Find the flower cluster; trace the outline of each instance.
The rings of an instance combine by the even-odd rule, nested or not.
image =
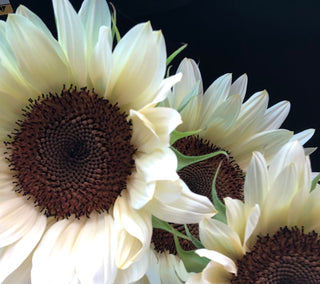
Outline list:
[[[231,74],[222,75],[204,91],[199,66],[191,59],[183,59],[175,75],[169,75],[168,66],[178,52],[167,57],[164,37],[160,31],[154,31],[149,22],[136,25],[121,38],[116,25],[116,13],[112,15],[105,0],[85,0],[77,13],[68,0],[52,0],[58,35],[56,39],[38,16],[22,5],[0,25],[0,284],[77,284],[266,283],[320,283],[320,225],[318,221],[320,193],[317,174],[311,171],[309,156],[315,149],[302,147],[313,135],[314,130],[310,129],[297,133],[280,128],[289,111],[290,105],[286,100],[268,108],[268,94],[265,90],[246,98],[247,76],[243,75],[233,82]]]

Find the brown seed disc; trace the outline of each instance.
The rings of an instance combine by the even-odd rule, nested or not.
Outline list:
[[[74,214],[78,218],[84,215],[89,216],[92,211],[102,212],[109,209],[126,186],[127,178],[134,168],[133,156],[135,149],[131,144],[132,125],[127,120],[127,115],[121,112],[117,105],[113,105],[107,100],[84,88],[79,91],[75,88],[63,89],[60,95],[56,94],[43,95],[34,101],[30,100],[30,104],[24,111],[24,120],[17,122],[19,128],[11,135],[12,141],[6,144],[11,154],[9,160],[17,181],[17,192],[34,199],[35,205],[48,216],[54,216],[58,219],[68,217]]]
[[[296,228],[289,229],[286,227],[281,229],[272,236],[265,236],[259,237],[251,252],[246,253],[243,258],[237,261],[238,270],[237,275],[232,278],[231,283],[244,284],[288,284],[316,284],[320,284],[320,242],[318,234],[314,231],[307,234],[301,229]]]

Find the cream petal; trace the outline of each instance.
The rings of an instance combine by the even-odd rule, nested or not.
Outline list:
[[[180,82],[173,87],[173,91],[174,95],[168,97],[168,101],[169,101],[171,107],[177,109],[185,97],[191,90],[195,85],[198,82],[200,82],[198,93],[202,95],[203,93],[202,81],[200,71],[197,64],[196,64],[194,60],[186,58],[184,58],[181,62],[177,70],[177,73],[181,72],[182,74],[182,78]]]
[[[224,255],[233,259],[241,258],[244,253],[241,242],[240,238],[237,233],[232,230],[228,225],[214,219],[203,219],[199,224],[199,233],[200,239],[205,248],[216,251]]]
[[[45,233],[42,239],[34,253],[32,261],[33,265],[31,273],[31,279],[33,284],[54,283],[68,284],[72,281],[76,281],[75,276],[75,253],[73,249],[79,233],[84,225],[84,218],[81,220],[71,218],[73,219],[64,219],[53,224]]]
[[[1,197],[1,201],[0,204],[1,208],[0,221],[1,225],[0,230],[0,247],[4,247],[18,241],[29,232],[36,222],[42,222],[42,217],[45,218],[41,213],[40,215],[38,208],[35,208],[33,202],[27,201],[25,197],[11,197],[6,200],[7,195]],[[10,186],[13,187],[13,185]]]
[[[147,183],[155,181],[163,180],[167,180],[174,181],[178,179],[178,176],[176,172],[177,166],[177,159],[174,153],[171,149],[167,148],[159,149],[147,154],[141,153],[135,159],[135,163],[137,170],[144,174],[145,180]]]
[[[21,15],[14,14],[10,14],[7,21],[7,34],[8,40],[18,62],[20,71],[28,82],[37,90],[38,94],[49,92],[60,92],[64,83],[67,84],[70,82],[69,77],[69,70],[65,63],[65,58],[58,42],[48,37],[42,30],[38,28],[31,22]]]
[[[267,164],[262,154],[258,152],[254,152],[247,171],[244,186],[244,198],[246,206],[251,207],[257,204],[262,204],[267,193],[269,189],[269,184]]]
[[[129,116],[132,120],[134,126],[132,136],[132,143],[138,146],[140,151],[149,152],[147,151],[153,148],[168,147],[170,140],[170,133],[182,122],[179,114],[176,110],[168,108],[160,107],[155,108],[148,108],[141,110],[138,112],[131,110]]]
[[[87,59],[86,50],[85,33],[82,21],[73,8],[69,1],[65,0],[53,0],[53,4],[54,12],[58,34],[58,39],[60,44],[68,59],[69,64],[73,75],[75,79],[75,84],[79,87],[85,87],[87,79]]]
[[[302,144],[300,145],[304,145],[307,141],[311,139],[311,138],[314,134],[315,130],[313,129],[309,129],[302,131],[293,135],[293,138],[292,136],[291,141],[297,140]]]
[[[225,74],[214,81],[209,87],[206,91],[204,95],[201,108],[202,118],[208,117],[211,113],[215,111],[216,108],[220,106],[221,103],[225,101],[229,94],[230,89],[231,85],[232,75],[230,74]]]
[[[260,124],[263,119],[263,115],[267,107],[268,101],[268,95],[266,91],[256,93],[249,98],[242,106],[240,113],[236,122],[232,128],[225,134],[225,143],[224,147],[230,147],[231,149],[238,146],[239,142],[242,142],[243,139],[256,133],[256,129]]]
[[[123,191],[120,197],[116,200],[113,212],[118,234],[116,258],[117,266],[122,269],[128,268],[133,262],[141,257],[150,246],[152,231],[151,215],[145,209],[136,210],[130,207],[127,191]]]
[[[87,44],[87,54],[91,54],[91,52],[96,44],[99,36],[99,30],[101,26],[105,26],[111,29],[111,15],[108,6],[107,2],[103,0],[84,0],[78,13],[83,25],[85,32]],[[111,46],[112,44],[112,37],[110,32],[107,37],[108,45]]]
[[[27,258],[30,254],[41,238],[46,227],[47,222],[46,217],[38,213],[36,218],[33,218],[33,224],[30,224],[29,229],[21,238],[14,243],[8,246],[3,248],[0,252],[0,267],[1,271],[0,278],[0,284],[5,279],[23,263]],[[29,211],[27,210],[19,215],[19,221],[21,221],[21,217]]]
[[[248,215],[248,216],[245,229],[244,240],[243,246],[245,251],[250,251],[250,250],[255,242],[256,240],[256,234],[253,233],[257,230],[258,223],[260,219],[261,211],[260,213],[260,208],[258,204],[254,205],[256,206],[253,206]]]
[[[226,256],[216,251],[209,250],[205,249],[198,249],[196,252],[199,256],[204,257],[206,257],[212,260],[217,263],[221,264],[228,272],[236,274],[237,273],[237,269],[236,265],[233,260]],[[210,262],[204,270],[203,272],[204,274],[209,270],[212,268],[212,262]],[[210,276],[208,279],[212,279]]]
[[[32,266],[32,254],[30,254],[21,265],[6,278],[2,283],[3,284],[30,284],[31,282],[30,274]]]
[[[293,134],[291,131],[284,129],[273,129],[275,130],[270,130],[258,133],[254,135],[235,146],[231,148],[233,156],[241,167],[241,168],[246,170],[248,161],[253,151],[258,151],[262,152],[264,156],[267,161],[277,153],[285,143],[289,141]]]
[[[110,43],[108,39],[111,33],[110,28],[106,27],[101,27],[99,32],[99,36],[98,41],[93,50],[90,60],[88,64],[89,76],[95,91],[95,92],[101,96],[105,96],[112,68],[112,52]]]
[[[146,152],[146,153],[151,152],[156,148],[167,147],[169,146],[170,132],[181,122],[181,118],[179,114],[173,109],[158,107],[160,108],[149,109],[141,112],[137,112],[133,110],[130,110],[130,118],[133,124],[132,141],[133,145],[139,148],[139,151]]]
[[[158,181],[157,183],[156,181],[156,186],[155,191],[154,198],[158,199],[160,202],[165,203],[170,203],[177,200],[181,195],[183,188],[179,182],[163,181]]]
[[[182,187],[182,191],[180,197],[174,201],[169,203],[165,203],[155,198],[148,203],[146,208],[151,212],[151,214],[164,221],[182,224],[193,223],[197,223],[204,218],[209,218],[213,216],[216,212],[215,208],[207,197],[200,195],[194,193],[189,190],[182,180],[178,180]]]
[[[142,258],[139,260],[134,262],[131,266],[124,270],[120,270],[117,278],[114,282],[118,284],[122,283],[124,284],[129,283],[133,284],[133,283],[137,284],[139,283],[141,284],[138,280],[142,278],[146,272],[149,264],[149,258],[148,254],[144,254]]]
[[[144,176],[141,172],[134,172],[129,178],[127,183],[127,187],[129,196],[129,201],[132,208],[136,209],[140,209],[148,203],[153,197],[155,190],[156,186],[156,182],[152,182],[146,183]]]
[[[237,233],[241,240],[242,243],[244,239],[245,226],[245,222],[247,218],[246,210],[245,205],[242,201],[237,199],[233,199],[229,197],[227,197],[223,199],[226,207],[226,211],[227,223],[230,228]]]
[[[114,232],[114,222],[112,217],[106,213],[100,214],[92,213],[79,233],[76,245],[74,249],[76,254],[75,259],[75,267],[78,278],[81,283],[93,283],[97,284],[102,283],[113,283],[117,275],[117,269],[115,261],[116,247],[116,235]],[[99,277],[97,279],[97,272],[100,268],[101,270]]]
[[[272,183],[274,180],[286,166],[292,163],[296,164],[297,169],[297,173],[300,177],[300,175],[304,175],[305,171],[305,156],[303,148],[299,142],[297,141],[291,141],[287,143],[286,143],[270,162],[269,170],[270,182]]]
[[[282,124],[286,118],[290,110],[290,102],[286,101],[282,101],[271,107],[267,109],[264,115],[264,118],[262,122],[257,129],[257,131],[263,131],[275,129],[279,128]]]
[[[134,109],[140,109],[147,104],[153,101],[157,93],[158,89],[165,74],[166,64],[166,52],[164,39],[161,32],[153,32],[149,22],[142,24],[136,25],[122,38],[115,48],[113,54],[114,61],[112,74],[111,74],[109,90],[107,96],[107,98],[114,102],[118,102],[120,107],[125,110]]]
[[[234,125],[239,115],[241,107],[241,99],[240,95],[235,95],[222,102],[220,105],[212,114],[211,112],[211,116],[204,117],[202,122],[202,126],[207,127],[207,125],[210,129],[210,124],[218,123],[226,130]],[[212,133],[213,137],[214,133]]]
[[[26,7],[23,5],[19,5],[15,13],[20,15],[26,18],[42,31],[48,38],[54,38],[52,34],[40,17],[39,17],[34,13]]]
[[[232,96],[236,94],[239,94],[241,98],[241,101],[243,101],[247,90],[247,85],[248,79],[247,74],[243,74],[243,75],[239,77],[236,81],[232,83],[230,90],[229,96]]]
[[[200,273],[198,273],[193,275],[187,280],[186,284],[208,284],[208,282],[202,282],[202,274]]]

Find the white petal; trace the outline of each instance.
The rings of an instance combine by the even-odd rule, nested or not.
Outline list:
[[[52,225],[44,235],[33,255],[33,265],[31,273],[31,278],[33,284],[53,283],[69,284],[75,277],[75,255],[73,248],[76,242],[78,235],[84,224],[85,217],[81,220],[75,219],[66,219],[59,221]]]
[[[243,254],[243,250],[240,238],[237,233],[232,230],[229,226],[221,222],[214,219],[205,219],[199,223],[199,231],[200,239],[205,248],[216,251],[225,255],[233,259],[241,258]]]
[[[58,33],[58,38],[59,42],[63,49],[68,59],[69,63],[71,67],[72,73],[76,80],[74,83],[79,87],[85,87],[87,78],[87,60],[86,53],[85,34],[82,22],[76,12],[73,8],[69,1],[65,0],[53,0],[53,5],[56,22],[57,29]]]
[[[140,109],[147,104],[153,101],[156,95],[165,73],[166,63],[166,52],[164,39],[161,32],[153,32],[150,23],[135,25],[120,41],[115,48],[113,53],[114,61],[113,69],[110,80],[110,87],[107,98],[114,102],[118,102],[120,107],[125,110],[134,109]]]
[[[117,273],[117,269],[115,261],[116,243],[116,235],[114,229],[114,222],[111,216],[108,213],[98,214],[93,213],[90,217],[79,233],[75,249],[76,257],[75,255],[76,262],[75,269],[81,283],[102,283],[114,283]],[[99,275],[100,279],[95,279],[98,269],[102,269]]]
[[[162,180],[169,180],[174,181],[178,179],[178,176],[176,172],[177,166],[177,159],[173,151],[168,148],[162,148],[164,149],[159,149],[152,152],[148,154],[138,153],[135,159],[135,163],[137,170],[142,172],[144,174],[146,183],[150,182]]]
[[[209,250],[205,249],[199,249],[195,252],[200,256],[203,257],[206,257],[222,265],[225,269],[231,273],[235,273],[237,272],[237,268],[236,265],[233,260],[226,256],[216,251]],[[210,263],[205,269],[210,269]]]
[[[107,2],[108,1],[102,0],[85,0],[82,4],[78,14],[83,24],[85,30],[87,45],[87,50],[88,54],[90,54],[98,39],[99,34],[99,30],[101,26],[105,26],[111,29],[111,17]],[[112,43],[111,33],[110,33],[107,39],[110,47]]]
[[[242,201],[237,199],[233,199],[229,197],[225,197],[224,200],[226,208],[226,211],[227,223],[230,228],[237,233],[243,243],[246,221],[247,217],[245,205]]]
[[[129,201],[131,206],[135,209],[140,209],[148,203],[153,197],[155,191],[156,183],[157,182],[151,182],[147,183],[145,180],[144,175],[140,172],[134,172],[129,178],[127,183],[127,187],[129,196]]]
[[[21,72],[26,79],[34,88],[38,90],[39,94],[49,92],[60,92],[63,84],[67,84],[70,83],[69,76],[69,70],[65,63],[65,58],[59,44],[51,38],[47,37],[47,35],[24,17],[16,14],[10,14],[7,21],[8,25],[7,28],[8,40],[17,59],[19,66]]]
[[[33,23],[35,26],[42,30],[42,31],[47,37],[52,38],[53,38],[53,35],[43,21],[34,13],[26,7],[22,5],[19,5],[16,11],[16,14],[23,16]]]
[[[30,284],[31,282],[31,278],[30,274],[32,266],[32,254],[30,254],[28,258],[14,271],[6,278],[2,284]]]
[[[127,192],[123,191],[121,196],[116,200],[113,213],[118,233],[118,239],[116,259],[117,266],[122,269],[128,268],[133,262],[141,257],[150,246],[152,231],[151,215],[146,211],[142,209],[140,210],[135,210],[129,205]]]
[[[256,204],[262,204],[267,193],[269,189],[269,184],[267,166],[266,162],[262,154],[258,152],[254,152],[246,174],[246,177],[244,187],[244,198],[245,202],[248,207],[252,207]]]
[[[270,163],[269,173],[270,179],[271,184],[273,181],[280,173],[285,167],[292,163],[296,164],[297,170],[297,174],[300,175],[304,175],[305,171],[305,156],[303,148],[299,142],[297,141],[293,141],[285,144],[281,149],[274,157]]]
[[[291,141],[297,140],[302,144],[300,145],[304,145],[308,140],[310,140],[313,135],[315,131],[314,129],[309,129],[302,131],[292,136]]]
[[[244,242],[244,249],[247,251],[251,249],[253,245],[253,244],[256,240],[256,236],[254,233],[257,227],[260,217],[261,213],[260,212],[260,208],[258,204],[254,205],[256,206],[253,206],[248,216],[246,225],[245,229]]]
[[[279,128],[282,124],[286,118],[290,110],[290,103],[287,101],[282,101],[271,107],[267,109],[265,113],[264,118],[262,122],[258,128],[257,131],[263,131],[275,129]]]
[[[38,215],[36,219],[33,218],[34,222],[30,226],[28,231],[18,240],[14,243],[8,246],[3,248],[0,252],[0,267],[1,271],[0,278],[0,283],[9,275],[20,266],[23,262],[30,254],[42,236],[46,226],[47,221],[45,216],[42,215],[37,212]],[[29,210],[26,210],[25,214]],[[20,217],[23,216],[21,213]],[[20,219],[19,222],[22,220]]]
[[[111,46],[108,40],[109,36],[112,33],[108,27],[101,27],[100,29],[98,41],[94,48],[88,65],[89,75],[94,88],[95,92],[101,96],[104,96],[106,92],[112,68],[112,53]]]
[[[172,202],[169,203],[163,202],[155,198],[149,202],[147,206],[148,210],[155,216],[160,219],[170,222],[183,224],[190,223],[197,223],[204,218],[209,218],[213,216],[216,212],[215,208],[207,197],[193,193],[186,186],[181,180],[178,180],[182,187],[182,191],[180,197]]]
[[[199,90],[198,93],[202,95],[203,93],[202,81],[200,71],[197,64],[196,64],[194,60],[186,58],[184,58],[181,62],[177,70],[177,73],[181,72],[182,74],[182,78],[180,82],[173,87],[173,91],[174,95],[169,97],[168,99],[170,103],[170,106],[176,109],[177,109],[185,97],[191,90],[195,85],[198,82],[200,82]]]
[[[131,110],[129,118],[131,119],[133,124],[132,143],[138,147],[139,147],[139,151],[148,152],[152,151],[156,148],[167,147],[169,146],[170,138],[170,133],[182,122],[179,114],[176,110],[168,108],[160,107],[155,108],[147,108],[138,112]]]
[[[243,74],[243,75],[239,77],[236,81],[232,83],[230,90],[230,92],[229,96],[232,96],[236,94],[239,94],[243,102],[246,92],[247,88],[247,84],[248,80],[247,74]]]

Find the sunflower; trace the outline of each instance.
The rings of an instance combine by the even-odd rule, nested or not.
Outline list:
[[[223,150],[228,153],[228,158],[224,155],[219,155],[201,162],[190,165],[179,171],[179,175],[192,191],[211,197],[212,180],[217,169],[220,165],[219,174],[216,181],[217,195],[221,201],[227,196],[243,200],[243,187],[244,177],[252,154],[255,150],[262,153],[268,162],[282,146],[291,139],[297,139],[304,143],[313,135],[314,130],[310,129],[294,135],[291,131],[279,128],[288,114],[291,104],[285,100],[269,108],[268,109],[268,94],[265,90],[254,94],[244,102],[247,86],[247,78],[246,73],[232,83],[232,74],[226,74],[215,80],[204,93],[199,67],[193,60],[185,58],[179,65],[177,72],[183,74],[182,80],[174,86],[172,92],[161,105],[175,108],[180,112],[183,123],[178,126],[177,130],[183,132],[198,131],[193,135],[177,140],[173,146],[184,155],[193,156],[206,154],[216,151]]]
[[[15,14],[10,14],[6,22],[0,21],[0,138],[3,142],[0,151],[0,252],[1,283],[102,283],[127,283],[138,280],[146,271],[152,231],[151,215],[175,222],[198,222],[204,217],[212,216],[215,211],[209,200],[193,193],[183,185],[176,172],[177,162],[175,154],[169,148],[170,133],[182,122],[177,110],[155,106],[165,98],[173,84],[180,80],[181,74],[164,79],[166,64],[166,52],[164,39],[161,32],[152,30],[150,23],[137,24],[116,44],[112,43],[111,18],[107,3],[102,0],[84,0],[78,14],[67,0],[52,0],[58,33],[57,41],[39,17],[23,6],[19,7]]]
[[[187,282],[188,284],[199,283],[319,283],[320,279],[319,269],[320,257],[320,224],[318,220],[320,212],[319,200],[320,196],[320,190],[319,186],[312,190],[312,176],[309,157],[305,155],[304,150],[298,141],[293,141],[284,145],[271,161],[269,166],[261,153],[255,152],[249,166],[246,177],[244,191],[244,202],[236,199],[225,198],[227,220],[226,224],[213,219],[207,219],[200,222],[200,239],[205,248],[197,251],[200,256],[205,256],[211,260],[203,271],[191,277]]]

